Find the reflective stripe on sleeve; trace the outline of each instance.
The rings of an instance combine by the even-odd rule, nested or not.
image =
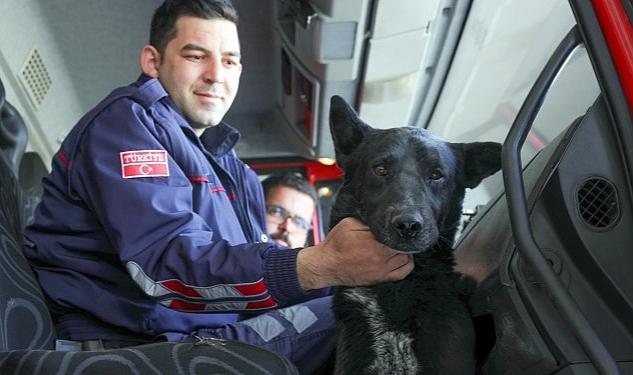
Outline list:
[[[263,278],[251,283],[227,284],[220,284],[207,287],[192,286],[188,285],[177,279],[173,279],[158,281],[151,279],[142,269],[137,263],[131,261],[126,264],[128,272],[136,283],[148,295],[152,297],[164,299],[167,301],[182,301],[182,303],[209,305],[217,304],[230,305],[237,302],[242,307],[237,310],[249,309],[270,308],[277,304],[269,295],[265,284]],[[196,307],[190,310],[205,310],[204,308]],[[163,297],[172,297],[167,300]],[[216,300],[226,300],[219,302]],[[211,309],[218,310],[216,307]],[[184,298],[177,298],[181,296]]]

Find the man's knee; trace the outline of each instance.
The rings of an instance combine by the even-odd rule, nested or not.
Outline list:
[[[331,297],[329,296],[308,301],[291,306],[266,312],[255,317],[243,320],[237,323],[214,329],[205,329],[198,331],[197,335],[204,337],[213,337],[241,341],[268,349],[291,360],[299,369],[301,373],[310,373],[328,358],[334,347],[334,316],[331,310]]]

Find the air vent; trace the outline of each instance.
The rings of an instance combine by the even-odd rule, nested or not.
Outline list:
[[[33,48],[28,57],[19,75],[19,77],[34,105],[37,109],[42,104],[52,85],[52,80],[46,67],[37,49]]]
[[[578,205],[580,215],[585,223],[591,227],[597,229],[604,229],[612,227],[616,222],[619,217],[620,212],[617,194],[615,187],[611,182],[603,178],[598,177],[594,177],[585,181],[580,188],[578,192]]]

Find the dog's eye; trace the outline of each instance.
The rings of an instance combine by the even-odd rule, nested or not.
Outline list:
[[[382,177],[382,176],[386,176],[388,173],[387,169],[383,166],[382,165],[378,165],[378,166],[373,167],[372,172],[373,170],[374,175]]]
[[[431,180],[435,180],[435,181],[439,180],[444,177],[444,176],[441,170],[439,169],[434,169],[431,173],[429,177]]]

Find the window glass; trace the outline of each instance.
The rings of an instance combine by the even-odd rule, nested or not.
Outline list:
[[[548,144],[574,121],[578,117],[584,114],[597,98],[600,91],[598,83],[586,50],[584,46],[578,46],[567,60],[547,94],[540,110],[533,124],[531,132],[522,149],[522,160],[524,165],[535,156],[538,151]]]
[[[511,0],[502,2],[500,6],[493,6],[487,2],[473,2],[473,6],[444,88],[427,129],[453,142],[491,141],[503,142],[524,100],[537,77],[560,42],[575,23],[571,10],[566,1],[552,1],[548,0],[529,2]],[[599,88],[585,48],[579,46],[573,52],[556,78],[546,97],[522,151],[522,160],[524,165],[564,129],[587,110],[599,94]],[[468,191],[464,203],[464,208],[469,209],[484,204],[502,188],[501,173],[485,180],[480,187]]]

